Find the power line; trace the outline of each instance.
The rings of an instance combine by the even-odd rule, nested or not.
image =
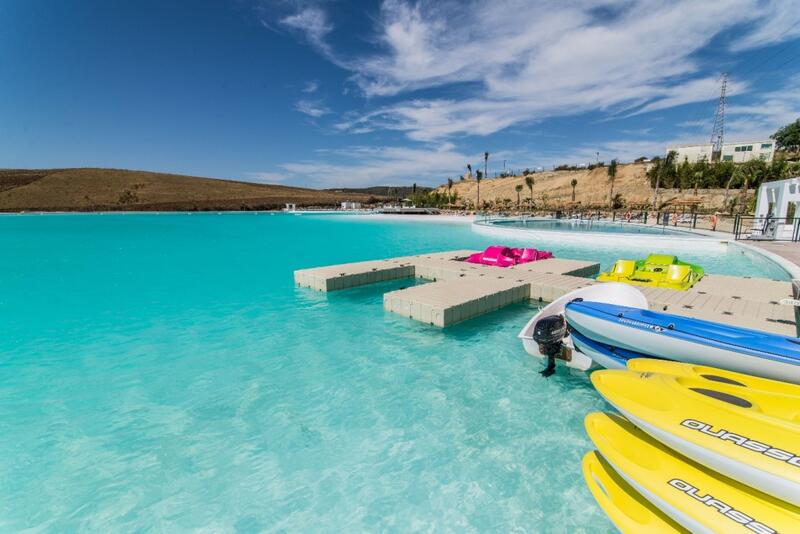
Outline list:
[[[749,61],[745,70],[738,72],[733,68],[733,77],[743,80],[749,74],[759,68],[763,71],[767,65],[775,58],[780,56],[784,51],[797,44],[797,38],[791,38],[791,39],[765,56],[760,58],[756,57]],[[703,128],[703,122],[699,119],[705,108],[703,105],[695,113],[690,122],[696,122],[694,129],[691,134],[693,136],[699,136]],[[800,58],[800,55],[794,55],[770,70],[778,69]],[[775,41],[779,41],[794,29],[790,27],[777,37]],[[759,75],[749,81],[758,80],[770,73],[764,71]],[[714,120],[714,129],[716,129],[716,122],[717,118],[716,114],[719,110],[719,104],[718,102]],[[723,73],[720,78],[727,78],[732,74],[728,73]],[[711,95],[710,97],[701,101],[711,100]],[[713,134],[712,132],[712,144],[714,143]]]

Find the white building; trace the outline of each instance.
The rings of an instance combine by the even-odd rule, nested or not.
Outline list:
[[[755,141],[728,143],[723,144],[720,156],[720,161],[731,161],[735,163],[742,163],[754,159],[761,159],[770,163],[774,156],[775,144],[771,139],[762,141]],[[668,147],[666,153],[673,151],[677,152],[676,164],[680,164],[687,160],[691,163],[695,163],[704,159],[708,162],[712,162],[712,152],[713,144],[708,144]]]
[[[795,230],[795,218],[800,216],[800,177],[762,183],[758,192],[755,214],[756,219],[753,224],[753,237],[764,239],[791,239]]]
[[[341,204],[341,209],[344,210],[356,210],[361,209],[361,203],[357,202],[347,201],[343,201]]]

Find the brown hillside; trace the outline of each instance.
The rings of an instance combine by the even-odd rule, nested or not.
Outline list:
[[[539,208],[550,208],[564,206],[571,202],[572,188],[570,184],[573,179],[577,180],[575,201],[585,208],[606,208],[609,203],[609,184],[606,167],[599,167],[591,170],[559,171],[542,172],[531,175],[534,179],[533,197],[535,205]],[[613,192],[621,194],[626,206],[637,207],[651,204],[654,192],[646,175],[646,164],[619,164]],[[480,182],[481,200],[498,201],[509,199],[516,203],[517,196],[515,185],[523,184],[523,190],[520,195],[523,201],[530,198],[530,192],[524,182],[524,175],[511,177],[487,179]],[[700,208],[710,210],[717,210],[722,208],[724,197],[724,189],[700,189],[697,194],[703,201]],[[467,180],[454,182],[453,190],[458,196],[459,202],[470,201],[475,204],[477,192],[477,181]],[[659,203],[691,198],[695,195],[693,190],[661,189],[659,193]],[[446,193],[446,186],[439,186],[438,191]]]
[[[76,169],[28,170],[0,170],[0,211],[81,211],[104,210],[212,210],[275,209],[289,202],[302,206],[332,206],[344,200],[370,201],[371,195],[352,193],[342,193],[276,185],[269,185],[160,173],[111,169],[82,168]]]

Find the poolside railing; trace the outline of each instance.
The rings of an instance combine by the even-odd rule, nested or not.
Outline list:
[[[478,212],[475,219],[482,222],[488,222],[507,219],[512,217],[524,220],[535,217],[543,217],[564,220],[587,221],[599,221],[621,223],[632,223],[691,230],[704,230],[732,234],[735,240],[770,240],[800,242],[800,218],[788,218],[782,219],[737,215],[715,214],[703,214],[679,211],[617,210],[537,210],[526,212]]]
[[[736,240],[786,241],[795,242],[800,241],[800,218],[789,218],[761,217],[737,215],[734,224],[733,234]]]

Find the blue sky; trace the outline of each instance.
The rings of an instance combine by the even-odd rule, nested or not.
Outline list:
[[[660,154],[668,144],[709,140],[721,71],[730,73],[726,139],[758,139],[800,116],[800,0],[718,0],[714,2],[629,0],[574,0],[469,2],[388,0],[368,3],[326,0],[168,0],[1,0],[0,5],[0,167],[35,168],[93,166],[153,170],[254,181],[326,187],[413,183],[437,184],[463,173],[467,163],[482,165],[482,152],[490,151],[490,171],[552,165],[593,161],[598,150],[602,160]]]

